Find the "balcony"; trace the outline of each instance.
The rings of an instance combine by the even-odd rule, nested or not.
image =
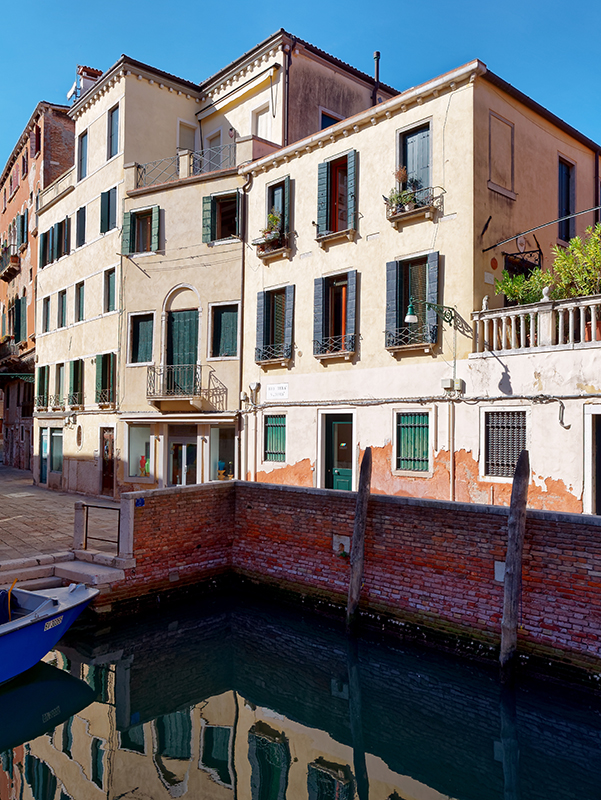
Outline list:
[[[265,262],[282,256],[289,257],[290,251],[288,236],[280,231],[278,230],[266,233],[257,239],[252,240],[251,244],[255,246],[257,256]]]
[[[283,343],[284,342],[255,348],[255,362],[260,363],[280,363],[283,365],[291,359],[292,355],[292,345]]]
[[[396,228],[401,227],[404,223],[422,218],[427,219],[433,219],[436,212],[443,213],[443,197],[446,191],[441,187],[428,187],[412,191],[399,192],[401,203],[391,203],[389,198],[384,198],[386,206],[386,217]]]
[[[34,397],[34,405],[36,410],[44,410],[48,408],[48,399],[49,399],[47,394],[41,394],[43,395],[38,395]]]
[[[18,358],[20,355],[20,349],[19,344],[14,342],[15,341],[11,339],[0,344],[0,361],[9,358]]]
[[[38,214],[52,205],[75,188],[75,168],[73,167],[57,179],[39,195],[39,205],[37,211]]]
[[[348,360],[355,352],[356,342],[356,335],[345,334],[344,335],[332,336],[317,340],[313,340],[313,354],[318,359],[324,359],[342,357]]]
[[[2,249],[0,256],[0,279],[8,282],[14,278],[20,271],[20,258],[18,252],[18,248],[16,244],[10,244]]]
[[[197,398],[201,397],[201,366],[196,364],[180,365],[148,366],[147,371],[147,398],[155,400],[184,399]]]
[[[236,168],[236,143],[231,143],[221,147],[209,148],[199,151],[186,151],[177,155],[144,164],[138,164],[136,174],[136,188],[146,188],[179,180],[180,178],[196,176]]]
[[[570,350],[601,347],[601,295],[597,295],[557,301],[548,300],[547,296],[539,303],[493,310],[484,309],[471,314],[474,324],[474,351],[470,357],[485,356],[488,352],[503,353],[528,353],[533,351]]]

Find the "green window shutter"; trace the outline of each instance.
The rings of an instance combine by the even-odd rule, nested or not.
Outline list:
[[[317,231],[318,235],[324,235],[329,229],[330,193],[330,164],[325,162],[318,164],[318,187],[317,192],[318,196],[317,213]]]
[[[258,361],[262,360],[263,356],[263,352],[266,342],[266,315],[265,311],[267,295],[264,291],[257,292],[257,306],[256,329],[256,341],[255,360]]]
[[[103,366],[103,355],[96,355],[96,378],[95,382],[96,394],[96,402],[99,403],[102,397],[103,387],[103,377],[104,373]]]
[[[285,327],[285,291],[271,292],[268,297],[270,306],[269,313],[271,324],[272,335],[269,344],[276,344],[280,345],[284,343]]]
[[[54,259],[53,252],[54,254],[54,226],[49,229],[48,234],[47,255],[47,259],[46,263],[51,263]]]
[[[168,312],[168,343],[167,352],[169,365],[188,365],[197,363],[198,345],[198,310],[192,310]]]
[[[160,215],[160,206],[153,206],[152,210],[151,229],[151,250],[155,252],[159,250],[159,237]]]
[[[4,311],[2,314],[2,323],[1,334],[3,338],[6,334],[6,314]]]
[[[133,252],[132,243],[133,245],[132,236],[132,213],[128,211],[124,213],[123,217],[122,236],[122,251],[125,255]]]
[[[203,196],[202,227],[202,241],[205,243],[213,241],[213,217],[214,213],[213,210],[214,202],[212,196]]]
[[[235,235],[240,238],[242,236],[243,226],[243,196],[241,192],[237,191],[236,194],[236,226]]]
[[[324,333],[327,329],[327,321],[325,311],[325,302],[327,294],[326,287],[326,278],[316,278],[314,281],[314,302],[313,349],[314,354],[319,354],[321,351],[321,345],[324,337]]]
[[[114,269],[107,272],[107,311],[114,311],[116,307],[115,302],[115,291],[116,273]]]
[[[69,394],[73,394],[77,391],[75,387],[76,387],[76,366],[78,362],[74,360],[69,362]]]
[[[23,242],[26,243],[28,242],[28,208],[26,207],[24,212],[23,219]]]
[[[430,184],[430,136],[429,125],[414,131],[410,132],[403,137],[403,159],[407,172],[407,184],[410,189],[415,189],[420,190],[428,188]]]
[[[397,329],[401,326],[401,316],[405,313],[399,305],[399,262],[394,261],[386,263],[386,305],[385,328],[386,346],[391,346],[392,342],[392,338],[396,333]]]
[[[60,255],[61,239],[61,223],[57,223],[53,226],[52,249],[52,260],[57,261]]]
[[[115,393],[116,363],[116,353],[113,352],[108,354],[108,358],[106,382],[106,387],[109,392],[109,402],[115,402]]]
[[[101,195],[101,203],[100,226],[100,233],[106,233],[109,229],[109,214],[110,192],[103,192]]]
[[[17,247],[20,247],[23,242],[23,216],[19,214],[17,217],[16,234],[17,232]]]
[[[426,299],[428,303],[438,304],[438,283],[439,261],[439,252],[428,254],[427,261],[427,292]],[[435,344],[438,338],[438,317],[435,310],[427,307],[426,314],[426,322],[429,332],[428,342]]]
[[[15,343],[21,342],[21,304],[20,299],[16,299],[14,306],[14,331]]]
[[[46,265],[45,254],[47,243],[47,232],[45,232],[40,234],[39,241],[39,268],[42,269]]]
[[[108,201],[109,206],[108,213],[108,230],[113,230],[116,226],[117,195],[117,188],[113,187],[108,193],[109,200]]]
[[[282,231],[285,237],[290,233],[291,215],[290,177],[286,176],[284,180],[283,214],[282,223]]]
[[[146,315],[137,315],[132,318],[132,354],[131,359],[133,363],[143,363],[152,361],[153,327],[153,314]]]
[[[427,471],[429,467],[429,416],[427,412],[402,412],[397,414],[397,435],[396,468],[401,470],[422,471]]]
[[[264,432],[264,460],[269,461],[284,461],[286,449],[286,417],[283,415],[269,415],[265,417]]]
[[[292,353],[293,335],[294,302],[295,296],[295,285],[288,285],[285,290],[285,312],[284,335],[285,352],[287,357],[291,357]]]
[[[70,224],[70,218],[67,216],[64,221],[63,234],[63,254],[67,256],[70,252],[71,229]]]
[[[76,226],[76,246],[79,247],[85,244],[86,211],[86,206],[77,209]]]
[[[358,183],[357,180],[357,151],[353,150],[347,156],[347,225],[348,229],[356,229],[357,196]]]
[[[22,296],[21,301],[21,341],[27,341],[27,298]]]
[[[228,306],[214,307],[213,312],[213,324],[212,357],[232,357],[237,355],[238,310],[237,306]]]
[[[356,323],[357,289],[357,270],[350,270],[347,275],[347,309],[346,330],[346,334],[350,336],[355,336],[357,327]]]

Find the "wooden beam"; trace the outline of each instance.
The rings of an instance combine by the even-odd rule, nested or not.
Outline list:
[[[350,564],[351,570],[348,595],[346,623],[348,630],[352,628],[356,620],[356,613],[359,601],[363,578],[364,562],[364,543],[368,504],[369,500],[372,465],[372,453],[371,448],[367,446],[361,464],[354,525],[351,548]]]
[[[504,582],[504,597],[501,633],[500,664],[502,681],[512,680],[517,647],[517,631],[519,615],[519,603],[521,591],[522,567],[522,555],[525,531],[527,498],[530,473],[528,450],[523,450],[519,456],[514,475],[508,523],[508,535]]]

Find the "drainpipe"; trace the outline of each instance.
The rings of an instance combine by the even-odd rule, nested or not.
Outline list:
[[[242,391],[244,344],[245,339],[244,330],[245,286],[245,252],[247,236],[248,218],[247,208],[248,202],[248,192],[253,182],[252,173],[248,173],[247,180],[242,188],[243,197],[242,208],[241,242],[242,246],[241,265],[240,310],[240,330],[242,334],[240,338],[239,368],[238,407],[238,479],[246,480],[246,470],[242,471],[242,440],[240,427],[244,419],[245,429],[248,423],[248,416],[241,415],[242,405],[241,395]]]
[[[448,434],[449,464],[449,499],[454,502],[455,498],[455,405],[452,400],[448,405]]]
[[[377,105],[377,95],[379,88],[380,84],[379,75],[379,71],[380,51],[374,51],[375,73],[375,83],[374,87],[372,91],[372,106]]]

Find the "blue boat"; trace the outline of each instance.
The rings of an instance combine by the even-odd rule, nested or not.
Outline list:
[[[5,613],[0,621],[0,685],[26,671],[42,659],[54,646],[84,609],[98,593],[97,589],[88,588],[83,584],[72,584],[68,587],[52,588],[36,591],[13,589],[10,595],[5,595]],[[10,602],[10,613],[7,609]]]

